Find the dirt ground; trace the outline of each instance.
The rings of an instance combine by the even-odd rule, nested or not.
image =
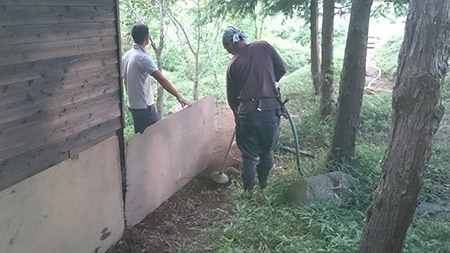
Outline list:
[[[367,61],[366,70],[366,76],[369,82],[369,85],[365,87],[365,93],[368,94],[373,94],[377,92],[380,92],[393,91],[394,81],[393,77],[385,75],[386,74],[381,73],[381,70],[376,67],[371,61]]]
[[[231,110],[226,107],[220,107],[216,109],[215,118],[215,126],[216,126],[212,161],[210,166],[148,216],[140,223],[133,227],[127,227],[121,240],[108,251],[110,253],[116,253],[173,252],[187,240],[192,239],[199,235],[202,229],[212,225],[215,221],[220,220],[227,216],[232,210],[229,185],[220,185],[214,182],[210,178],[210,174],[214,171],[220,170],[225,157],[226,151],[231,139],[234,127],[234,119]],[[239,168],[240,160],[239,161],[240,153],[234,141],[225,168],[232,166]],[[227,173],[233,177],[239,177],[235,173],[234,175]]]

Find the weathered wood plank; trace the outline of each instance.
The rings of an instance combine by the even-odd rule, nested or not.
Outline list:
[[[111,93],[119,90],[118,80],[116,77],[112,77],[108,80],[104,80],[84,86],[77,87],[69,90],[62,90],[54,93],[46,98],[42,97],[36,98],[40,101],[34,101],[31,97],[29,100],[19,101],[5,105],[0,105],[0,124],[2,124],[29,116],[49,109],[68,106],[84,100],[97,97],[103,94]]]
[[[0,47],[0,66],[14,64],[22,63],[45,60],[55,58],[92,53],[117,49],[117,42],[115,37],[103,37],[101,38],[95,38],[81,39],[57,42],[49,42],[26,45],[20,45],[8,47]]]
[[[32,44],[46,42],[70,40],[76,39],[87,38],[100,37],[115,36],[116,34],[115,22],[110,21],[108,22],[97,22],[75,23],[65,23],[38,25],[29,25],[25,26],[21,25],[11,26],[0,26],[0,47],[8,47],[13,45]]]
[[[103,66],[66,73],[61,73],[57,75],[17,83],[9,84],[3,90],[1,85],[0,88],[0,105],[5,105],[21,101],[37,103],[43,99],[47,99],[49,97],[55,97],[54,93],[58,91],[68,90],[77,87],[86,86],[92,83],[104,80],[111,80],[110,77],[118,77],[117,68],[117,63]],[[17,103],[13,106],[17,107]]]
[[[118,63],[117,56],[117,50],[110,50],[87,54],[71,56],[26,63],[0,66],[0,93],[14,87],[11,84],[59,75],[76,71],[99,67],[111,64]]]
[[[5,123],[0,125],[0,135],[4,131],[8,129],[14,128],[18,126],[30,123],[36,121],[46,122],[56,117],[60,117],[60,115],[66,114],[71,111],[78,110],[78,108],[82,108],[99,102],[109,100],[120,101],[120,96],[117,91],[110,93],[102,94],[102,95],[78,102],[64,107],[46,108],[46,110],[40,110],[36,113],[11,121]]]
[[[34,5],[32,6],[39,5],[64,6],[93,6],[91,5],[100,6],[115,6],[116,2],[113,0],[78,0],[74,1],[70,0],[2,0],[1,5]]]
[[[22,153],[47,144],[59,139],[75,134],[91,127],[121,116],[121,112],[119,106],[119,101],[116,100],[94,105],[84,111],[78,110],[75,114],[63,115],[66,117],[56,118],[46,124],[39,121],[33,122],[29,124],[25,124],[15,128],[2,132],[0,142],[0,160],[5,160]]]
[[[87,121],[101,118],[110,111],[117,111],[119,101],[115,99],[105,99],[107,100],[96,102],[98,101],[78,107],[72,107],[62,111],[58,114],[54,114],[46,112],[39,113],[42,116],[33,121],[28,121],[24,123],[2,131],[0,134],[0,151],[10,149],[20,145],[22,142],[26,142],[30,140],[43,139],[48,135],[54,135],[61,132],[62,133],[67,132],[67,130],[82,124],[87,124]],[[0,156],[0,161],[4,154],[3,152]],[[115,112],[110,112],[114,115],[115,115]]]
[[[102,21],[115,21],[115,7],[109,6],[31,6],[9,5],[0,5],[0,23],[2,26],[19,25],[42,24],[68,23]]]
[[[116,130],[120,128],[120,118],[116,118],[97,125],[78,133],[34,149],[6,160],[0,161],[0,191],[17,183],[69,158],[70,154],[80,152],[79,147],[83,147],[84,150],[114,135]]]

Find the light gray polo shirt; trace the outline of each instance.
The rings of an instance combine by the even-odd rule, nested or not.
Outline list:
[[[141,45],[135,44],[122,58],[123,66],[124,81],[128,97],[128,106],[133,109],[142,109],[146,108],[154,103],[154,100],[152,90],[150,83],[150,77],[152,73],[158,69],[156,65]]]

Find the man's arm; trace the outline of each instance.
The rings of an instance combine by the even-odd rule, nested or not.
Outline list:
[[[173,86],[169,81],[168,79],[164,77],[164,76],[160,70],[156,70],[151,74],[161,85],[161,86],[171,94],[177,98],[177,99],[183,107],[189,106],[188,107],[192,106],[192,104],[181,95]]]
[[[227,81],[227,90],[226,88],[227,93],[227,97],[228,103],[231,109],[234,113],[236,113],[239,105],[239,102],[237,98],[239,95],[239,91],[235,86],[235,85],[232,81],[230,70],[227,70],[226,83]]]

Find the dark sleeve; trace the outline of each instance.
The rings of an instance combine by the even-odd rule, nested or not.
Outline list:
[[[274,69],[275,78],[276,82],[280,82],[278,81],[283,77],[286,72],[286,69],[284,61],[282,59],[276,50],[269,44],[269,46],[272,52],[272,58]]]
[[[239,91],[235,84],[233,82],[232,77],[229,69],[228,68],[226,77],[227,87],[227,97],[228,103],[233,112],[237,112],[237,109],[239,105],[238,97],[239,95]]]

